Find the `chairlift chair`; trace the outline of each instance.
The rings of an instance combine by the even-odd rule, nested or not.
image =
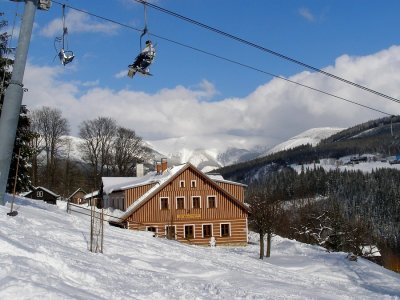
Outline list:
[[[69,50],[65,51],[64,49],[61,49],[58,55],[61,62],[64,66],[69,63],[72,62],[75,56],[74,56],[73,52]]]
[[[58,43],[62,43],[61,48],[58,52],[58,56],[62,65],[64,66],[73,61],[74,57],[75,57],[73,51],[69,50],[66,50],[66,46],[67,42],[66,41],[66,37],[68,33],[68,30],[65,24],[65,3],[62,7],[62,12],[63,28],[63,32],[62,36],[58,37],[57,36],[55,40],[55,44]],[[55,45],[55,47],[57,52],[57,48]]]

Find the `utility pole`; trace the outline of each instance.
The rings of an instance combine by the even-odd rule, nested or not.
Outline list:
[[[5,93],[5,97],[2,109],[0,121],[0,205],[5,205],[4,197],[5,193],[12,156],[12,153],[15,140],[17,127],[19,118],[23,95],[23,79],[27,57],[35,15],[39,0],[25,0],[25,6],[19,37],[11,79]]]

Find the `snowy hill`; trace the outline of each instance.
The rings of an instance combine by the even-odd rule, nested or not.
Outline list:
[[[266,156],[266,155],[303,145],[310,144],[314,146],[320,142],[320,141],[329,137],[332,135],[344,130],[344,128],[338,128],[325,127],[321,128],[316,128],[310,129],[298,135],[293,137],[286,141],[277,145],[260,156]]]
[[[258,259],[258,246],[256,238],[251,234],[253,243],[245,247],[219,247],[213,248],[185,245],[172,241],[153,237],[150,233],[133,231],[105,226],[104,254],[95,254],[88,251],[89,229],[89,218],[80,214],[66,214],[65,203],[59,203],[59,207],[21,198],[17,200],[16,207],[19,213],[16,217],[8,217],[9,205],[0,207],[0,299],[185,299],[400,299],[400,275],[392,272],[363,259],[353,262],[347,261],[345,253],[328,253],[321,248],[278,237],[273,239],[272,257],[263,261]]]

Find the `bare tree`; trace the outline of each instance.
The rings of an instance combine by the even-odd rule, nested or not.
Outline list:
[[[268,190],[267,186],[260,183],[258,183],[251,186],[246,196],[246,201],[250,206],[250,210],[249,225],[251,229],[259,233],[260,239],[260,259],[263,259],[264,255],[264,236],[267,235],[267,248],[265,256],[270,258],[271,248],[271,241],[273,233],[278,226],[282,213],[282,204],[281,200],[274,196]]]
[[[37,158],[40,152],[44,150],[46,155],[45,172],[45,182],[52,189],[55,185],[55,177],[57,166],[58,157],[61,155],[60,149],[63,144],[62,136],[69,134],[69,125],[67,119],[62,117],[62,113],[59,109],[47,107],[44,107],[40,109],[32,112],[32,129],[35,133],[35,137],[33,141],[33,145],[35,150],[33,161],[36,165],[34,172],[37,172]],[[37,181],[37,173],[35,181]]]
[[[135,131],[127,128],[119,127],[117,130],[116,137],[113,144],[114,175],[119,176],[133,176],[133,171],[137,163],[144,160],[149,157],[149,150],[143,144],[142,138],[136,135]]]
[[[83,155],[83,160],[90,164],[92,170],[93,186],[95,189],[99,188],[100,178],[104,175],[108,175],[107,172],[110,169],[112,161],[112,153],[113,141],[117,131],[116,121],[110,118],[104,117],[98,117],[97,119],[81,122],[79,135],[84,140],[81,147]]]

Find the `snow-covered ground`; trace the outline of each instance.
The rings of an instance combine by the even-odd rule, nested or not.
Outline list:
[[[278,237],[273,238],[272,258],[259,260],[256,235],[251,235],[252,243],[246,247],[218,247],[214,248],[193,246],[153,237],[150,233],[130,231],[105,225],[104,254],[88,252],[89,228],[89,219],[81,214],[66,214],[65,203],[61,202],[56,206],[21,198],[16,198],[17,217],[6,216],[10,206],[0,206],[0,299],[185,299],[400,299],[400,275],[387,270],[364,259],[353,262],[346,260],[346,253],[327,253],[321,248]]]

